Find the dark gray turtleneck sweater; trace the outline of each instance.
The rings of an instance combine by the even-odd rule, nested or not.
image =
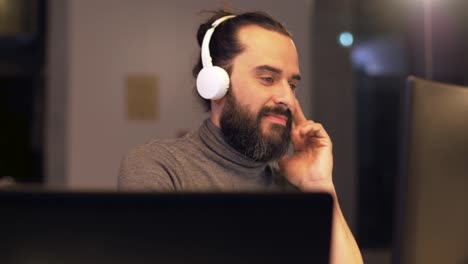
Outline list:
[[[294,190],[295,188],[283,177],[279,173],[277,163],[261,163],[253,161],[238,152],[226,143],[220,130],[207,118],[198,131],[187,134],[184,138],[169,140],[153,140],[139,147],[128,153],[122,162],[118,182],[119,190],[136,191],[271,191]]]

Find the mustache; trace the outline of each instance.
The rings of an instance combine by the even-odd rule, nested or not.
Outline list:
[[[289,122],[290,119],[291,121],[292,115],[291,111],[287,108],[281,107],[264,107],[260,112],[261,116],[269,114],[274,114],[287,116]]]

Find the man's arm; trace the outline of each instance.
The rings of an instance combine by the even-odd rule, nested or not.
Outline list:
[[[347,223],[341,210],[334,186],[326,184],[322,185],[317,183],[309,183],[311,184],[300,187],[303,192],[326,192],[331,194],[334,202],[333,209],[332,231],[330,259],[330,263],[363,263],[361,253],[356,241]]]
[[[118,190],[125,191],[159,191],[161,192],[176,191],[176,187],[173,178],[175,174],[174,169],[177,167],[171,155],[162,147],[156,148],[152,145],[146,144],[135,149],[129,152],[122,160],[119,172],[118,181]]]
[[[294,117],[293,128],[291,134],[292,141],[294,148],[294,153],[290,158],[287,154],[280,160],[279,164],[283,175],[293,184],[303,191],[308,192],[326,192],[331,194],[334,200],[332,231],[332,238],[330,263],[363,263],[362,257],[358,246],[348,226],[340,208],[335,188],[332,179],[333,160],[332,151],[332,143],[327,133],[322,125],[306,119],[298,102],[296,99],[296,105],[293,116]]]

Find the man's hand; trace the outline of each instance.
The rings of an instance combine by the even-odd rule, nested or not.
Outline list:
[[[294,185],[304,191],[334,191],[332,179],[333,160],[332,153],[332,143],[329,136],[322,125],[306,118],[299,103],[296,98],[295,108],[293,111],[293,124],[291,134],[294,152],[292,156],[284,155],[279,162],[279,165],[283,175]]]

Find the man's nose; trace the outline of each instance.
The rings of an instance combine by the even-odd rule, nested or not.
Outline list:
[[[289,109],[292,110],[294,106],[295,100],[295,94],[288,81],[283,81],[277,88],[275,92],[276,92],[274,96],[274,103],[276,104],[283,105]]]

